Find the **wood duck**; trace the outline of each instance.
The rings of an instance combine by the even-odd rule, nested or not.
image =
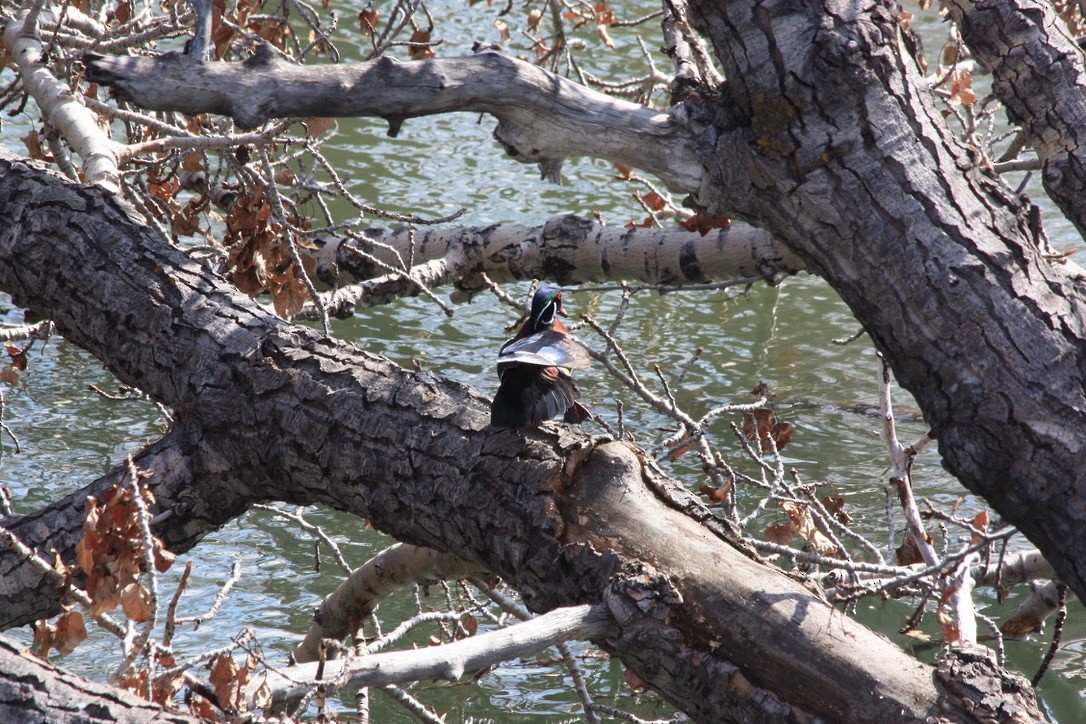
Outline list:
[[[546,286],[538,289],[533,298],[530,315],[515,337],[505,343],[501,348],[496,362],[500,385],[491,405],[491,424],[500,427],[533,427],[560,414],[566,423],[579,423],[590,418],[588,410],[577,402],[580,396],[571,378],[571,370],[589,368],[589,356],[583,346],[572,337],[558,316],[567,316],[562,304],[562,291]]]

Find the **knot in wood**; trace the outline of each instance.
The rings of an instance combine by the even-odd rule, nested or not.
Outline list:
[[[662,621],[667,621],[671,607],[682,604],[684,598],[672,584],[668,576],[643,563],[626,563],[616,574],[612,580],[605,595],[605,601],[611,613],[620,624],[625,625],[646,616]]]

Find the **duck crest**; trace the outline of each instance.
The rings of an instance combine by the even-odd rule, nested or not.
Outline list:
[[[562,292],[558,288],[543,286],[534,294],[529,316],[516,335],[501,347],[496,363],[500,384],[491,406],[491,424],[500,427],[533,427],[560,414],[566,422],[579,423],[590,417],[589,411],[577,402],[580,396],[572,380],[571,370],[588,368],[590,360],[583,346],[570,336],[559,316],[566,316],[562,301]]]

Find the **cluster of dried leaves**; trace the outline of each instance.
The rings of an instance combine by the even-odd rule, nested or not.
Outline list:
[[[133,492],[126,487],[112,486],[98,499],[92,496],[87,499],[83,538],[76,548],[78,565],[86,576],[85,589],[93,604],[88,612],[93,618],[120,606],[130,620],[139,623],[147,621],[150,614],[151,591],[144,585],[145,546],[139,509],[133,497]],[[176,558],[159,539],[152,537],[154,567],[160,573],[167,571]],[[149,489],[141,488],[141,494],[147,506],[154,505],[154,496]]]

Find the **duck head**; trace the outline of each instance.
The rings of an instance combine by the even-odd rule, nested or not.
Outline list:
[[[564,325],[557,319],[558,315],[567,316],[562,303],[562,293],[560,289],[548,286],[543,286],[538,289],[533,297],[529,321],[531,333],[535,333],[554,328],[558,325],[558,331],[565,331]]]

